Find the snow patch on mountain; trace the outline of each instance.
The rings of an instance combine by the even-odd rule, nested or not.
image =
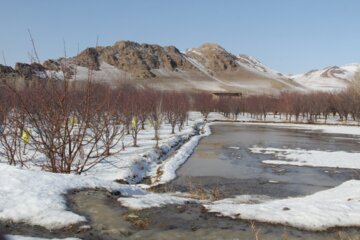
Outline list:
[[[238,56],[238,60],[237,63],[242,66],[248,68],[252,69],[258,72],[262,72],[268,74],[266,75],[271,75],[274,77],[288,77],[283,74],[270,68],[262,63],[258,60],[254,58],[247,55],[242,54]]]
[[[357,71],[359,70],[360,64],[354,63],[339,67],[336,66],[328,67],[318,70],[312,70],[304,74],[295,75],[291,77],[293,80],[302,85],[307,87],[307,89],[315,91],[315,90],[322,91],[338,91],[343,89],[347,87],[350,81],[352,81]]]

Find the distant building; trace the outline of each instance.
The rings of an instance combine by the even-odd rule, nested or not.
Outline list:
[[[214,92],[212,93],[214,97],[242,97],[242,93],[226,92]]]

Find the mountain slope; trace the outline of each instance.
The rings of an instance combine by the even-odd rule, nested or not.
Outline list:
[[[350,64],[340,67],[335,66],[329,67],[324,68],[319,70],[313,70],[303,74],[291,76],[292,79],[298,83],[305,86],[309,89],[312,90],[331,91],[335,91],[340,90],[346,87],[353,78],[360,67],[360,64],[353,63],[355,64]]]
[[[242,89],[243,92],[253,93],[272,92],[272,93],[287,90],[291,91],[304,89],[303,87],[291,79],[270,69],[256,60],[248,56],[244,55],[236,56],[228,52],[223,48],[216,44],[210,44],[208,43],[196,48],[187,49],[186,53],[188,60],[194,64],[199,70],[205,73],[210,77],[221,84],[233,89]]]

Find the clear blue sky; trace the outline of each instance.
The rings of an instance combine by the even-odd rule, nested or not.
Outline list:
[[[179,1],[163,0],[97,0],[0,0],[0,22],[1,26],[0,51],[4,51],[8,66],[18,61],[29,62],[28,52],[32,51],[27,29],[31,29],[41,60],[64,56],[63,40],[65,40],[68,55],[75,55],[77,51],[95,45],[99,35],[99,45],[110,45],[119,40],[131,40],[143,43],[156,43],[162,45],[175,45],[181,50],[198,46],[205,42],[215,42],[235,54],[244,53],[257,58],[274,69],[287,73],[298,73],[331,65],[341,65],[360,61],[360,0],[212,0],[183,0]],[[4,62],[0,57],[0,63]]]

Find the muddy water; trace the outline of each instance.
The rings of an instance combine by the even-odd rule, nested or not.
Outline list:
[[[194,204],[184,205],[170,205],[166,207],[149,209],[138,211],[130,210],[120,206],[117,201],[117,197],[105,192],[89,190],[78,192],[69,196],[70,204],[71,209],[87,217],[90,221],[91,229],[87,231],[93,232],[93,237],[84,239],[167,239],[209,239],[244,240],[255,239],[255,231],[259,231],[258,234],[261,240],[300,239],[323,240],[327,239],[332,240],[338,239],[339,232],[345,236],[354,236],[358,235],[357,229],[346,229],[346,233],[341,233],[345,230],[334,229],[328,232],[316,233],[308,232],[280,226],[276,226],[260,223],[255,223],[255,230],[253,230],[249,222],[227,218],[218,217],[216,214],[208,213],[199,205]],[[135,219],[146,223],[144,227],[135,224],[125,216],[131,216]],[[286,234],[287,238],[283,238]]]
[[[212,135],[202,140],[194,153],[188,160],[177,172],[178,178],[166,187],[168,189],[185,191],[195,187],[206,189],[218,188],[224,197],[245,194],[256,194],[265,195],[277,198],[306,195],[336,186],[349,179],[358,179],[360,175],[357,170],[341,169],[267,165],[262,163],[263,160],[274,159],[274,156],[253,153],[248,149],[253,146],[264,147],[287,148],[294,149],[298,148],[310,150],[339,151],[359,151],[358,138],[324,133],[313,131],[291,129],[262,125],[228,124],[212,125]]]

